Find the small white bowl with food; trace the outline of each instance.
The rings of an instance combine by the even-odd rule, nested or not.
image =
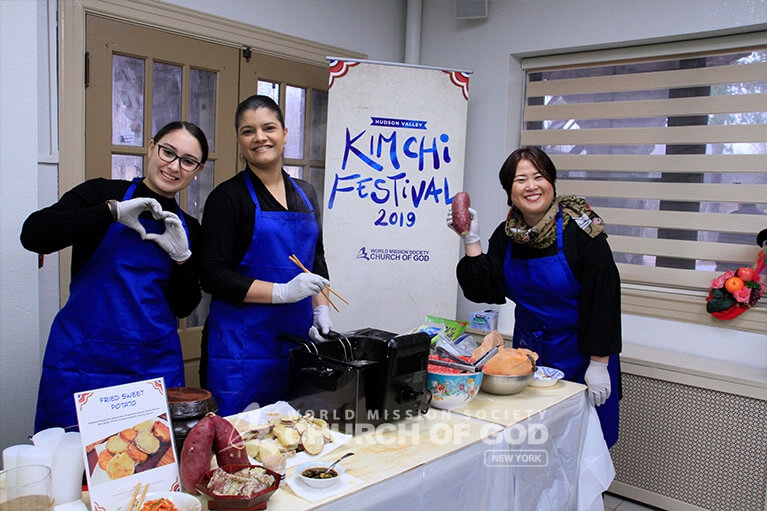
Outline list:
[[[345,473],[342,465],[338,464],[326,471],[330,466],[332,462],[316,461],[310,461],[297,466],[295,473],[297,478],[304,484],[312,488],[319,489],[325,489],[337,486]]]

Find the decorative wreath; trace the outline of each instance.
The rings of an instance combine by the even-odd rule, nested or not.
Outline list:
[[[738,316],[754,305],[765,293],[766,287],[764,283],[760,282],[760,277],[766,266],[766,256],[764,248],[757,257],[757,261],[753,267],[742,267],[735,271],[727,271],[712,281],[706,307],[707,311],[716,318],[722,320],[730,320]]]

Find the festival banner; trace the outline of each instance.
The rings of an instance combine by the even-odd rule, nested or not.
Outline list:
[[[348,305],[330,295],[340,312],[333,311],[334,328],[340,332],[369,327],[402,334],[423,324],[426,315],[452,318],[455,314],[458,288],[455,273],[460,247],[460,238],[446,227],[446,217],[453,197],[463,186],[469,72],[421,66],[354,60],[330,59],[330,70],[323,222],[325,249],[333,289],[347,300]]]

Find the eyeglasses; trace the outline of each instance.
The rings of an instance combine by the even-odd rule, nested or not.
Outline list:
[[[186,172],[195,172],[202,164],[198,161],[192,158],[184,156],[179,156],[173,149],[161,144],[157,144],[158,150],[158,155],[165,163],[171,163],[178,159],[179,161],[179,167]]]

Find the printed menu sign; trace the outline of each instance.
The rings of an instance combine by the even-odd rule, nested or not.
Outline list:
[[[174,491],[180,488],[178,466],[164,380],[160,378],[77,393],[73,396],[76,405],[92,511],[119,511],[128,509],[137,486],[148,485],[148,491]]]

